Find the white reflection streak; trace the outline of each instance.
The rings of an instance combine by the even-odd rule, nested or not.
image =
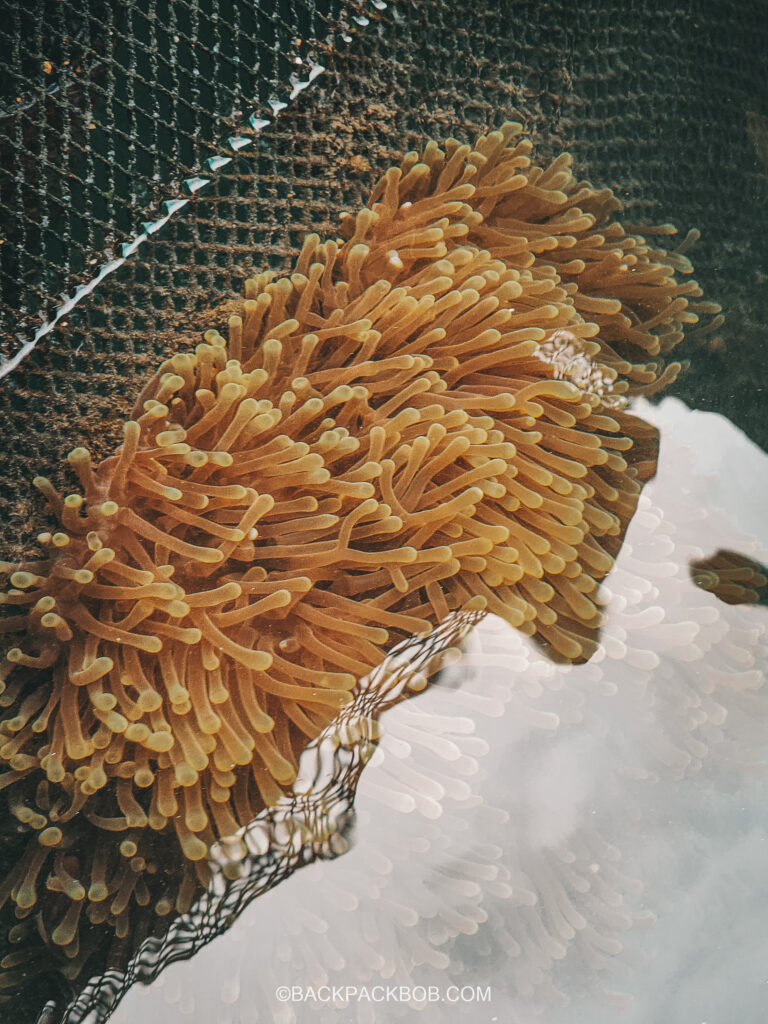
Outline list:
[[[189,203],[189,197],[177,197],[161,202],[164,213],[142,224],[143,230],[136,233],[130,241],[120,245],[120,257],[111,259],[106,256],[94,276],[77,286],[71,295],[62,295],[62,300],[51,319],[45,319],[29,338],[17,335],[21,343],[16,352],[9,358],[0,355],[0,379],[9,374],[25,360],[41,340],[51,333],[55,328],[81,301],[95,290],[103,280],[121,267],[137,252],[147,239],[164,227],[167,222]],[[274,122],[268,118],[263,118],[253,111],[242,128],[247,134],[230,136],[226,142],[227,151],[206,159],[200,168],[182,183],[191,197],[212,183],[217,172],[232,161],[234,155],[253,145],[262,131]],[[276,118],[327,70],[323,65],[310,59],[295,61],[301,68],[301,74],[294,72],[282,86],[291,85],[286,102],[275,98],[268,100],[271,119]],[[364,28],[370,24],[363,13],[351,18],[357,25]],[[369,0],[374,9],[380,12],[388,6],[383,0]],[[346,43],[353,39],[346,30],[341,35]],[[325,42],[333,44],[334,28]],[[98,258],[92,258],[88,264],[96,263]]]

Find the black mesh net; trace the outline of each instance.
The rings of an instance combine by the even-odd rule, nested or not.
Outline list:
[[[211,308],[236,294],[255,268],[286,268],[306,231],[330,232],[342,209],[358,207],[374,180],[396,155],[430,137],[469,137],[512,116],[522,117],[542,157],[568,148],[585,178],[616,190],[632,223],[674,221],[682,231],[698,226],[703,234],[692,255],[706,294],[726,306],[724,335],[701,347],[675,390],[692,404],[723,411],[766,445],[760,374],[754,372],[768,315],[763,284],[766,242],[760,214],[768,189],[766,98],[763,85],[768,23],[763,2],[622,3],[599,0],[588,6],[496,0],[468,11],[463,4],[415,2],[390,5],[238,4],[37,4],[5,4],[0,179],[5,237],[0,253],[4,358],[13,358],[60,302],[126,251],[133,254],[74,307],[3,382],[2,514],[12,542],[22,544],[34,533],[26,481],[37,471],[53,472],[76,439],[108,449],[140,383],[161,356],[197,338]],[[131,240],[169,213],[170,220],[133,251]],[[321,66],[325,69],[303,93],[294,89]]]
[[[705,293],[726,307],[724,334],[702,347],[675,390],[692,404],[725,412],[765,446],[761,375],[754,371],[766,325],[765,238],[760,214],[768,192],[768,133],[763,58],[768,40],[768,20],[763,2],[622,3],[599,0],[590,5],[495,0],[480,6],[424,2],[370,5],[205,3],[72,4],[5,3],[0,133],[4,243],[0,248],[4,357],[13,358],[60,303],[131,246],[132,239],[186,197],[190,200],[77,305],[2,382],[4,436],[0,509],[12,544],[23,544],[34,531],[26,481],[39,470],[53,472],[75,440],[108,448],[140,382],[163,355],[197,337],[210,309],[235,294],[256,267],[285,268],[306,231],[330,232],[342,208],[356,208],[377,176],[396,155],[430,137],[468,137],[511,116],[523,117],[542,157],[569,148],[585,178],[616,190],[632,223],[675,221],[682,231],[698,226],[703,236],[692,255]],[[319,65],[325,69],[305,92],[294,91]]]
[[[420,0],[350,4],[341,1],[141,0],[132,4],[58,0],[1,0],[0,5],[0,197],[3,235],[0,256],[1,374],[0,516],[5,528],[4,557],[22,557],[43,523],[42,505],[28,483],[39,472],[61,483],[63,457],[74,445],[87,445],[96,457],[112,451],[139,388],[164,356],[197,342],[202,329],[221,322],[215,307],[240,293],[245,279],[261,268],[287,269],[307,231],[335,235],[340,211],[359,208],[374,181],[403,151],[452,135],[466,141],[509,118],[522,118],[541,159],[569,149],[583,178],[613,189],[624,203],[627,224],[674,222],[682,231],[698,227],[703,233],[692,254],[705,295],[725,306],[725,326],[686,354],[692,365],[673,390],[692,405],[724,412],[767,448],[761,364],[768,313],[765,284],[766,242],[762,215],[768,195],[768,112],[764,60],[768,47],[768,18],[764,0],[597,0],[576,6],[569,0],[482,0],[477,4]],[[260,890],[258,881],[241,888],[240,904]],[[205,935],[220,927],[208,906]],[[124,981],[106,986],[105,1006]]]
[[[290,3],[263,5],[210,2],[70,5],[56,1],[12,4],[3,40],[3,70],[0,82],[0,133],[3,157],[2,197],[6,237],[0,265],[5,342],[7,346],[20,327],[28,333],[54,314],[58,295],[94,275],[88,268],[105,258],[117,257],[138,232],[151,209],[184,193],[184,181],[214,169],[223,151],[237,147],[239,134],[252,110],[285,101],[305,65],[311,68],[318,44],[338,29],[342,3]]]

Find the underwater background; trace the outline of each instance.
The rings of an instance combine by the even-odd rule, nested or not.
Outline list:
[[[559,667],[501,623],[487,619],[470,638],[467,655],[423,694],[384,714],[379,752],[361,776],[349,853],[300,870],[246,908],[235,925],[189,961],[172,966],[147,990],[136,984],[116,1012],[115,1021],[377,1020],[601,1021],[762,1022],[768,1014],[765,850],[766,612],[762,603],[727,605],[692,582],[691,563],[724,548],[766,564],[766,377],[768,144],[768,10],[763,2],[501,2],[248,3],[225,0],[79,4],[2,0],[0,92],[0,310],[2,317],[0,483],[3,559],[23,557],[44,518],[29,481],[38,472],[64,484],[63,458],[76,444],[109,455],[139,390],[163,357],[192,347],[254,272],[288,269],[308,231],[332,237],[341,211],[358,209],[385,168],[431,138],[467,141],[511,118],[522,121],[541,162],[568,150],[579,177],[615,190],[625,225],[672,224],[702,233],[688,251],[706,298],[723,306],[724,322],[681,348],[688,366],[665,395],[635,410],[661,430],[661,460],[605,591],[612,596],[606,630],[622,651],[605,663]],[[492,1001],[449,1006],[276,1004],[276,986],[358,981],[373,976],[421,985],[491,985]],[[39,1007],[33,998],[24,1019],[35,1021]],[[0,1009],[17,1021],[18,1003]]]

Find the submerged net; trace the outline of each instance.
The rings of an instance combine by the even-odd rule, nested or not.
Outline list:
[[[65,295],[71,296],[149,224],[168,213],[160,200],[191,200],[70,312],[2,384],[4,447],[0,476],[0,514],[19,547],[34,533],[24,479],[55,467],[74,443],[97,440],[109,449],[140,385],[162,356],[196,339],[213,302],[239,294],[254,270],[287,268],[306,232],[326,237],[342,209],[357,209],[374,181],[396,156],[431,137],[468,139],[510,117],[522,118],[541,159],[568,149],[585,178],[616,191],[632,224],[672,222],[704,233],[695,251],[698,276],[707,296],[725,303],[726,327],[701,342],[693,369],[675,388],[688,402],[727,413],[765,445],[765,427],[757,413],[762,392],[752,359],[768,320],[761,278],[766,242],[760,215],[768,191],[768,112],[762,74],[768,31],[763,3],[626,4],[604,0],[588,5],[493,0],[467,12],[462,4],[413,3],[350,5],[217,3],[43,4],[6,3],[2,42],[4,70],[0,85],[0,181],[5,239],[0,251],[3,355],[10,359]],[[274,110],[318,64],[326,69],[274,119]],[[272,123],[257,133],[249,116]]]

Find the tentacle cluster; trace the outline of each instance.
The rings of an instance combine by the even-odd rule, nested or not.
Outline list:
[[[379,664],[396,639],[427,632],[453,610],[488,608],[568,660],[590,656],[601,609],[595,594],[636,505],[652,432],[622,408],[626,394],[654,392],[675,377],[679,363],[662,364],[699,312],[712,312],[694,282],[678,283],[674,272],[690,270],[684,256],[665,256],[609,219],[618,204],[611,194],[574,181],[566,155],[544,169],[533,166],[519,125],[507,125],[469,145],[432,143],[385,174],[364,210],[344,220],[341,240],[306,239],[291,276],[252,278],[224,337],[210,330],[203,343],[164,362],[142,393],[118,454],[96,467],[83,447],[69,454],[83,491],[61,496],[44,477],[36,480],[61,524],[57,532],[40,534],[42,557],[29,565],[2,565],[10,577],[3,631],[18,634],[0,670],[2,788],[8,789],[10,810],[31,835],[27,852],[0,890],[23,917],[46,900],[45,928],[76,964],[80,912],[127,935],[130,906],[151,904],[160,916],[187,907],[213,843],[232,834],[292,784],[302,748],[349,700],[357,679]],[[201,868],[187,873],[184,893],[156,895],[146,837],[175,831],[183,856]],[[84,821],[97,840],[79,844],[76,826]]]

